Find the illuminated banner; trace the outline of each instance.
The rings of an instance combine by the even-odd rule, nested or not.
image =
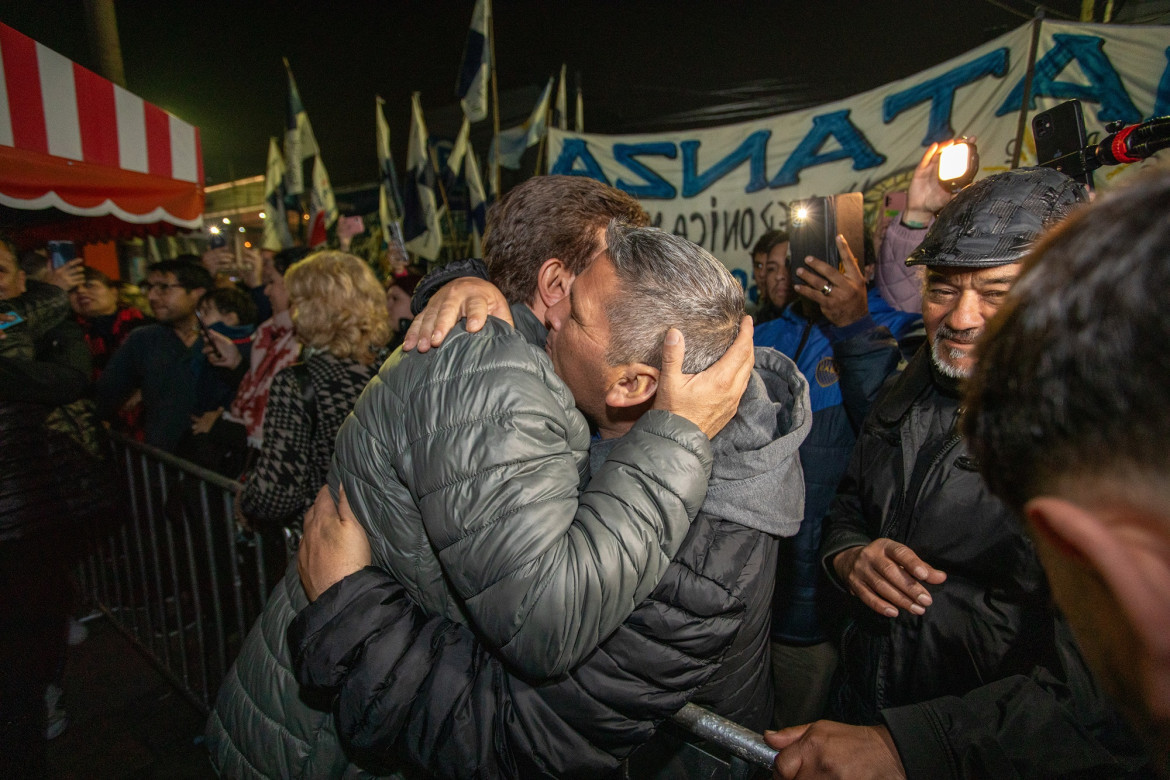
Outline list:
[[[977,137],[982,177],[1011,167],[1032,34],[1030,23],[968,53],[919,74],[840,101],[762,120],[687,132],[629,135],[580,134],[550,129],[550,173],[586,175],[608,182],[640,199],[656,225],[701,244],[726,263],[745,284],[750,280],[748,251],[763,231],[787,225],[787,203],[798,198],[859,190],[865,192],[871,218],[886,192],[905,188],[914,168],[928,144],[961,135]],[[1131,123],[1170,113],[1170,27],[1075,24],[1044,21],[1041,30],[1020,165],[1035,164],[1030,117],[1074,97],[1082,102],[1090,143],[1103,139],[1107,121]],[[1102,188],[1137,171],[1139,164],[1097,170],[1096,181]]]

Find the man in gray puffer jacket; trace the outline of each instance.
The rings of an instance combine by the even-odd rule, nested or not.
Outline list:
[[[806,383],[790,361],[770,349],[756,352],[756,370],[734,418],[712,442],[714,464],[706,501],[661,582],[614,633],[567,676],[553,681],[527,681],[458,625],[426,616],[386,571],[353,557],[345,577],[300,614],[288,633],[301,680],[310,689],[337,691],[338,730],[355,759],[374,767],[408,760],[442,777],[595,777],[613,770],[631,750],[651,737],[661,721],[691,699],[757,730],[767,725],[770,709],[767,654],[768,619],[778,536],[794,534],[800,524],[802,487],[796,452],[811,420]],[[564,364],[566,356],[618,364],[633,354],[654,365],[655,335],[677,318],[699,286],[676,275],[705,252],[684,240],[655,231],[614,228],[606,239],[610,253],[574,282],[572,300],[549,311],[548,350],[603,436],[591,447],[591,461],[598,466],[637,417],[619,403],[623,392],[599,394],[597,372],[579,372]],[[631,777],[651,773],[661,766],[663,745],[631,757]],[[330,583],[313,584],[313,564],[306,567],[309,594]],[[308,549],[314,546],[316,517],[307,524]],[[598,299],[607,302],[601,313],[593,306]],[[318,506],[328,515],[328,496]],[[543,328],[533,335],[544,342]]]
[[[714,391],[727,379],[716,379],[704,390],[694,385],[677,394],[687,399],[712,394],[722,403],[705,401],[691,414],[703,427],[662,409],[650,410],[580,497],[579,484],[587,472],[588,428],[545,356],[513,331],[493,323],[483,335],[453,340],[446,348],[383,367],[382,382],[372,383],[339,437],[337,474],[378,542],[375,559],[408,575],[419,601],[437,613],[476,627],[503,652],[529,661],[532,675],[556,674],[571,666],[615,628],[657,583],[703,500],[710,468],[709,439],[730,418],[750,370],[748,363],[718,376],[736,375],[729,390]],[[294,611],[306,603],[292,570],[269,603],[224,683],[207,731],[214,762],[225,775],[335,775],[345,768],[328,715],[306,703],[291,676],[282,634]],[[550,185],[563,191],[549,219],[574,208],[590,217],[569,223],[577,246],[546,254],[566,293],[574,275],[594,257],[600,229],[622,208],[645,219],[635,201],[595,182],[569,176]],[[549,305],[533,296],[533,312]],[[735,336],[733,326],[717,353]],[[413,525],[379,525],[412,519]]]

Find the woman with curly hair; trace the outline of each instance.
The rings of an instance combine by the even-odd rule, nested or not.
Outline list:
[[[263,424],[263,440],[260,454],[239,498],[239,508],[249,523],[272,529],[298,523],[321,485],[325,483],[337,431],[359,395],[379,367],[390,332],[384,294],[369,266],[356,256],[336,251],[321,251],[290,267],[285,275],[291,319],[297,338],[304,346],[300,362],[279,371],[272,382]]]

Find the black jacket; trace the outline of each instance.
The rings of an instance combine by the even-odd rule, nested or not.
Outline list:
[[[72,484],[78,456],[71,440],[52,429],[53,419],[65,418],[64,406],[77,403],[89,386],[90,356],[78,326],[65,318],[69,310],[64,292],[50,285],[29,281],[27,294],[0,303],[0,312],[18,314],[26,320],[7,329],[5,339],[0,342],[0,464],[0,541],[44,535],[58,530],[70,521],[71,498],[86,487]]]
[[[759,731],[768,724],[771,708],[768,650],[768,619],[776,555],[776,538],[749,523],[761,524],[763,515],[775,515],[774,532],[789,535],[797,531],[801,510],[797,449],[811,422],[806,384],[791,362],[771,350],[757,351],[758,373],[726,435],[741,440],[740,457],[722,451],[720,436],[712,444],[716,456],[707,499],[661,581],[621,626],[571,674],[552,682],[531,684],[484,650],[467,628],[424,615],[386,573],[372,566],[339,582],[300,614],[289,630],[290,644],[299,679],[308,687],[338,690],[336,725],[353,758],[369,765],[408,759],[443,777],[596,777],[616,769],[624,756],[651,737],[660,723],[690,699]],[[755,403],[771,410],[771,425],[737,423]],[[762,502],[751,518],[743,511],[754,495]]]
[[[1105,777],[1122,775],[1141,766],[1142,759],[1095,684],[1064,621],[1052,605],[1045,576],[1022,522],[988,491],[954,426],[961,409],[955,384],[935,374],[925,347],[873,406],[826,522],[822,561],[828,576],[840,585],[830,561],[839,551],[885,537],[907,544],[924,561],[948,574],[945,583],[930,587],[933,603],[922,617],[902,611],[895,619],[880,616],[853,598],[853,615],[843,634],[833,705],[837,719],[859,724],[884,723],[892,733],[909,777]]]

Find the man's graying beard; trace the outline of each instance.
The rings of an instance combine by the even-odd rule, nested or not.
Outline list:
[[[955,331],[944,324],[940,324],[935,334],[931,348],[932,360],[936,369],[945,376],[956,379],[965,379],[970,375],[972,368],[961,368],[947,361],[947,357],[954,362],[966,357],[966,353],[956,350],[947,348],[942,345],[943,339],[962,344],[974,344],[983,334],[983,328],[973,328],[960,331]]]

